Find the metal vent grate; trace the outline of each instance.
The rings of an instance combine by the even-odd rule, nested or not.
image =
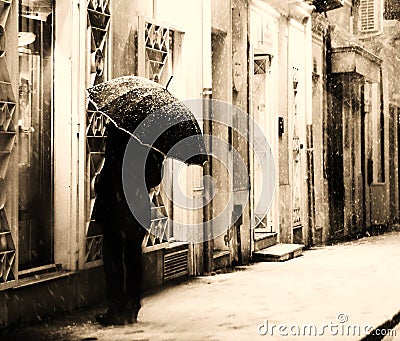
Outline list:
[[[188,250],[187,249],[169,253],[164,255],[164,282],[170,280],[180,277],[187,276],[188,274]]]

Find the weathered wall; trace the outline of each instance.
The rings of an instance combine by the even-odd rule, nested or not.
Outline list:
[[[232,4],[232,72],[233,76],[232,87],[232,104],[239,107],[242,111],[248,113],[248,79],[247,75],[248,65],[248,12],[249,8],[246,0],[234,0]],[[241,242],[240,248],[234,249],[234,260],[237,261],[247,262],[250,258],[251,254],[251,242],[252,234],[250,218],[250,206],[249,189],[246,184],[242,179],[237,179],[237,183],[233,182],[234,192],[234,197],[238,191],[240,195],[245,195],[249,198],[247,207],[242,207],[242,224],[239,230],[235,228],[233,237],[238,243]],[[249,137],[248,120],[240,119],[233,119],[233,128],[248,136],[239,135],[233,132],[233,148],[238,152],[245,163],[249,172],[249,150],[248,145]],[[235,175],[235,167],[233,171]]]
[[[279,217],[279,224],[280,242],[291,243],[292,233],[291,228],[292,214],[291,210],[292,204],[292,199],[290,182],[290,149],[291,145],[290,141],[289,124],[289,106],[288,95],[290,74],[287,66],[288,58],[288,34],[287,19],[282,16],[279,21],[279,43],[278,50],[279,70],[278,87],[280,96],[278,96],[278,113],[283,118],[284,126],[284,132],[279,138],[279,152],[278,156],[279,160],[278,172],[279,180],[279,207],[281,207]]]
[[[212,1],[211,10],[212,36],[211,35],[212,49],[212,96],[213,100],[220,100],[228,103],[232,103],[232,6],[230,0]],[[212,160],[212,175],[216,182],[218,190],[212,204],[213,217],[219,216],[223,217],[222,222],[227,231],[231,223],[232,204],[229,204],[229,199],[232,194],[231,190],[233,175],[230,171],[232,168],[232,153],[228,149],[216,147],[218,143],[213,143],[213,148],[218,156]],[[228,143],[228,133],[229,127],[224,124],[220,124],[214,121],[212,124],[212,135],[223,141]],[[230,244],[225,244],[224,235],[214,237],[214,251],[229,250],[231,255],[233,253],[235,241],[231,239]],[[232,119],[224,112],[212,112],[216,119],[226,121],[231,127]]]
[[[5,327],[14,324],[35,321],[40,321],[47,317],[60,313],[69,312],[80,307],[90,304],[98,303],[105,298],[105,288],[103,272],[101,268],[94,268],[96,269],[85,270],[78,273],[71,273],[57,279],[39,282],[25,282],[25,286],[22,281],[18,287],[0,295],[0,327]]]
[[[328,197],[328,192],[326,176],[326,119],[327,115],[326,96],[326,57],[325,50],[327,27],[327,23],[325,19],[318,15],[313,15],[313,45],[312,49],[313,67],[313,73],[312,77],[313,81],[313,102],[312,132],[313,142],[312,146],[313,150],[313,167],[314,195],[314,217],[312,235],[312,242],[316,245],[326,242],[329,234]]]
[[[101,302],[105,302],[105,283],[103,270],[102,266],[77,272],[65,273],[47,280],[35,281],[28,279],[21,280],[18,287],[6,292],[0,292],[0,328],[16,324],[42,320],[50,316],[72,311],[85,306],[97,304]],[[143,254],[144,270],[144,274],[143,287],[145,291],[164,285],[163,276],[163,261],[164,249]],[[176,250],[187,247],[183,245]],[[184,277],[178,280],[186,280]]]

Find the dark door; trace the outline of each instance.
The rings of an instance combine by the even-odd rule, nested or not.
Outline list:
[[[344,194],[343,161],[343,84],[340,77],[331,77],[331,107],[328,113],[328,120],[327,124],[328,136],[328,161],[327,170],[329,194],[329,210],[331,234],[331,238],[335,239],[343,235],[344,229]]]
[[[392,223],[397,217],[396,206],[396,175],[395,152],[395,133],[396,128],[395,124],[396,120],[396,109],[392,104],[389,107],[389,175],[390,197],[390,203],[389,201],[390,209],[390,219]]]
[[[367,205],[366,192],[369,185],[367,177],[368,176],[366,160],[366,152],[365,121],[365,88],[363,84],[361,88],[360,115],[361,113],[361,126],[360,130],[361,136],[361,177],[362,185],[361,183],[362,195],[362,229],[366,229],[366,219]]]
[[[397,166],[399,166],[398,165],[400,161],[400,107],[397,107],[397,111],[396,115],[397,121],[397,152],[398,150],[397,157],[397,161],[398,159]],[[399,203],[399,207],[400,205],[400,170],[398,170],[397,171],[397,184]],[[397,215],[398,217],[400,213],[400,212],[398,210]],[[398,167],[395,168],[399,169],[398,168]]]

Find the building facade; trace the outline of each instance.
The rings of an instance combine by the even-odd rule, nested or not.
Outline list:
[[[256,210],[254,214],[254,229],[255,249],[261,247],[264,233],[275,233],[278,240],[285,243],[306,243],[308,232],[308,200],[304,193],[307,187],[306,177],[307,169],[306,140],[306,122],[311,103],[311,20],[312,7],[301,1],[285,1],[281,2],[253,1],[250,5],[249,72],[250,104],[249,113],[261,128],[269,142],[275,163],[276,178],[274,199],[267,216],[263,219]],[[257,190],[260,185],[260,178],[256,169],[253,169],[252,197],[258,198]]]
[[[139,75],[169,85],[169,90],[182,100],[211,99],[228,103],[248,114],[245,119],[204,106],[196,113],[205,134],[210,134],[231,146],[205,167],[188,167],[170,159],[165,163],[164,182],[151,196],[153,217],[150,229],[143,242],[146,288],[158,286],[170,280],[209,273],[223,267],[250,262],[254,252],[276,243],[296,243],[311,246],[365,234],[369,228],[398,222],[400,201],[398,161],[400,156],[400,84],[396,78],[399,67],[400,15],[395,1],[301,0],[174,0],[170,1],[108,0],[71,1],[1,0],[0,5],[0,315],[0,326],[36,319],[96,302],[105,296],[102,269],[102,231],[93,218],[94,184],[103,164],[107,121],[87,100],[85,89],[106,80],[125,75]],[[222,211],[224,232],[207,239],[209,231],[204,230],[204,242],[179,241],[174,234],[174,221],[195,224],[214,219]],[[200,197],[205,194],[203,176],[211,175],[220,191],[213,203],[199,210],[188,210],[170,203],[185,193],[184,198]],[[274,163],[268,171],[276,173],[272,203],[261,195],[263,176],[259,166],[272,156]],[[270,148],[263,159],[256,161],[257,139],[255,124],[266,137]],[[243,161],[249,181],[236,176],[235,151]]]

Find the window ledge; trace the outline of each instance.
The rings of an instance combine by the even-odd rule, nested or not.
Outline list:
[[[186,242],[175,241],[173,242],[169,242],[169,245],[165,248],[169,249],[184,245],[188,245],[190,243]]]
[[[143,254],[144,254],[156,251],[163,249],[164,250],[170,250],[175,248],[184,246],[185,245],[189,245],[189,243],[187,242],[172,241],[170,242],[166,242],[152,246],[150,246],[143,248]]]
[[[18,289],[42,283],[53,280],[68,277],[77,273],[74,271],[57,270],[59,271],[49,273],[39,274],[35,274],[31,276],[23,278],[18,280],[18,284],[12,289]]]

